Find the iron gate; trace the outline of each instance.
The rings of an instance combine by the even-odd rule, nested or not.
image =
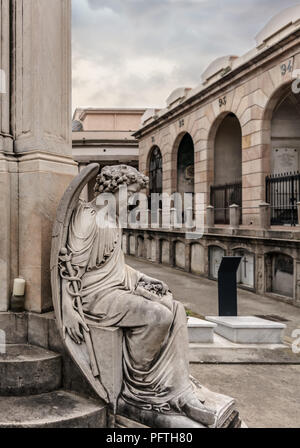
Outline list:
[[[229,224],[230,218],[229,209],[230,205],[236,204],[237,205],[242,206],[242,182],[235,182],[237,183],[215,186],[211,186],[211,204],[215,210],[215,224]]]
[[[271,205],[271,225],[296,225],[298,221],[297,212],[297,204],[300,200],[300,173],[298,172],[293,174],[275,174],[266,177],[266,202]]]

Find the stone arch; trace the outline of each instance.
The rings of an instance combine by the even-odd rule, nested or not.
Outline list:
[[[265,254],[266,283],[266,292],[271,292],[271,293],[286,297],[293,300],[294,294],[294,258],[288,254],[282,252],[276,251],[272,251]]]
[[[172,181],[171,186],[172,192],[179,192],[180,184],[180,177],[181,173],[179,172],[178,165],[179,157],[181,157],[181,153],[184,159],[182,167],[183,172],[182,177],[187,177],[183,175],[186,168],[187,170],[186,174],[190,178],[186,179],[185,186],[189,185],[188,190],[183,192],[195,192],[194,178],[195,152],[195,147],[193,139],[190,133],[186,131],[182,131],[176,138],[173,145],[172,156],[172,172],[177,174],[172,176]],[[193,170],[188,168],[193,165]],[[187,152],[186,148],[190,148]]]
[[[226,111],[221,113],[215,120],[210,129],[208,139],[208,163],[207,161],[208,177],[209,203],[215,207],[215,222],[222,224],[229,224],[229,206],[235,203],[242,206],[242,128],[238,117],[234,113]]]
[[[270,96],[268,101],[265,107],[262,120],[262,141],[264,142],[263,151],[262,158],[263,156],[263,166],[264,174],[267,175],[271,173],[271,163],[272,141],[272,118],[275,110],[279,102],[283,98],[291,92],[291,85],[293,81],[289,80],[279,85]]]
[[[149,190],[150,194],[153,193],[162,193],[163,187],[163,159],[161,150],[158,145],[151,146],[151,148],[147,156],[147,164],[146,173],[149,178]]]

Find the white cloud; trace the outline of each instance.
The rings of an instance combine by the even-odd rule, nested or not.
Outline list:
[[[196,86],[200,81],[202,72],[213,59],[228,54],[243,54],[254,46],[254,36],[273,15],[282,9],[300,3],[295,0],[287,0],[283,6],[282,0],[114,0],[73,0],[73,106],[126,107],[161,107],[172,90],[179,86]]]

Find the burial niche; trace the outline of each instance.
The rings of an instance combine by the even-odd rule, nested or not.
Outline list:
[[[294,284],[294,273],[293,258],[284,254],[276,253],[274,254],[269,254],[266,261],[267,267],[267,278],[269,279],[269,283],[267,286],[267,290],[276,294],[278,294],[286,297],[293,298]]]
[[[203,274],[205,269],[204,266],[204,249],[202,245],[198,244],[192,244],[191,247],[191,272],[197,274]]]
[[[214,279],[218,279],[218,273],[219,269],[222,259],[225,255],[225,250],[217,246],[214,246],[209,248],[209,267],[210,277]]]
[[[185,245],[183,242],[177,241],[175,244],[175,266],[182,269],[185,269]]]
[[[235,251],[235,256],[239,256],[243,258],[242,259],[237,273],[237,280],[238,284],[251,288],[254,288],[254,255],[242,249],[238,249],[240,250]]]
[[[144,238],[140,236],[137,239],[137,245],[138,245],[137,249],[138,257],[143,258],[144,256]]]

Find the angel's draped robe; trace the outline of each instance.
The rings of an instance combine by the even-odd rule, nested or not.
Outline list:
[[[69,228],[68,247],[72,254],[72,265],[79,269],[82,280],[82,301],[84,313],[88,316],[99,319],[99,324],[106,327],[111,326],[122,328],[124,332],[123,363],[124,376],[122,398],[129,403],[148,409],[163,410],[179,410],[187,393],[192,387],[189,377],[187,320],[183,305],[171,299],[168,305],[147,299],[135,291],[142,274],[126,265],[121,245],[122,233],[120,228],[99,226],[97,222],[97,213],[92,204],[80,203],[73,214]]]

